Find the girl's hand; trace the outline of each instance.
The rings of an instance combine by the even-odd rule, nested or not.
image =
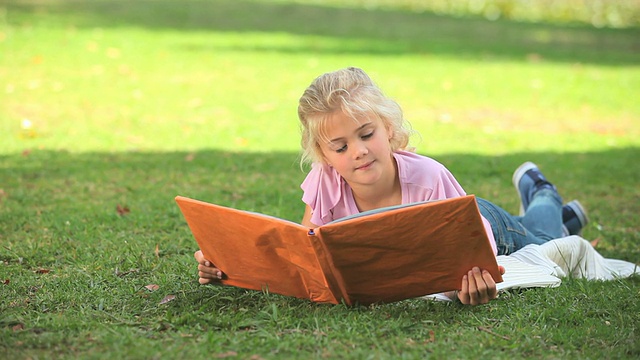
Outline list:
[[[210,283],[217,282],[222,279],[222,272],[218,269],[209,261],[205,259],[203,254],[201,250],[199,250],[194,253],[195,258],[198,263],[198,267],[199,283],[204,285]]]
[[[475,267],[462,278],[461,289],[458,293],[458,299],[464,304],[476,305],[489,303],[488,302],[497,297],[497,291],[496,284],[490,273],[488,271],[479,269],[478,267]],[[505,273],[505,269],[502,265],[498,267],[502,275]]]

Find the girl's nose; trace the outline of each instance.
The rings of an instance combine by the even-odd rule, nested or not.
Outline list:
[[[357,159],[358,159],[368,154],[368,149],[365,143],[363,142],[358,142],[357,145],[354,146],[354,158]]]

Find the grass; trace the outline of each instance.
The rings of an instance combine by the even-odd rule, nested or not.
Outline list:
[[[332,8],[298,2],[206,1],[152,1],[41,2],[11,1],[0,4],[0,134],[0,348],[8,358],[216,358],[421,358],[428,357],[637,358],[640,354],[640,278],[603,282],[566,279],[560,288],[505,292],[488,306],[472,307],[415,300],[355,308],[317,304],[273,294],[198,285],[192,258],[196,245],[172,198],[177,194],[296,220],[303,216],[298,185],[304,177],[297,164],[298,134],[295,105],[303,89],[320,73],[349,65],[363,66],[400,105],[422,138],[415,138],[418,152],[433,156],[451,169],[468,192],[491,199],[515,213],[518,202],[509,180],[512,170],[524,160],[536,161],[567,199],[578,198],[588,207],[592,221],[584,237],[599,240],[598,249],[603,255],[639,263],[639,202],[640,106],[636,100],[640,83],[639,29],[597,29],[584,25],[534,24],[441,16],[390,9]]]

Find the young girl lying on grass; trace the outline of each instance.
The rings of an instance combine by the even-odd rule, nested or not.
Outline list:
[[[312,168],[301,186],[304,192],[302,199],[306,205],[302,224],[312,229],[343,217],[378,208],[430,200],[439,200],[467,195],[454,177],[443,165],[432,159],[407,150],[411,133],[406,124],[400,106],[381,91],[363,70],[356,68],[346,68],[320,76],[306,89],[299,101],[298,113],[302,128],[302,162],[312,162]],[[489,239],[496,255],[507,255],[530,244],[542,244],[565,235],[579,233],[588,220],[580,204],[574,201],[563,207],[561,198],[556,189],[541,173],[534,163],[527,162],[516,169],[513,179],[522,203],[523,216],[514,216],[489,201],[478,199],[478,204]],[[459,291],[445,294],[450,298],[456,298],[464,304],[484,304],[497,297],[496,284],[490,273],[474,266],[461,280]],[[199,280],[202,285],[222,279],[222,272],[205,259],[201,251],[196,251],[195,257],[199,264]]]

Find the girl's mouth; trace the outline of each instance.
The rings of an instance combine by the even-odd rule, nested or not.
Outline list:
[[[370,168],[374,161],[372,161],[367,163],[366,163],[363,165],[356,168],[356,170],[368,170],[366,169]]]

